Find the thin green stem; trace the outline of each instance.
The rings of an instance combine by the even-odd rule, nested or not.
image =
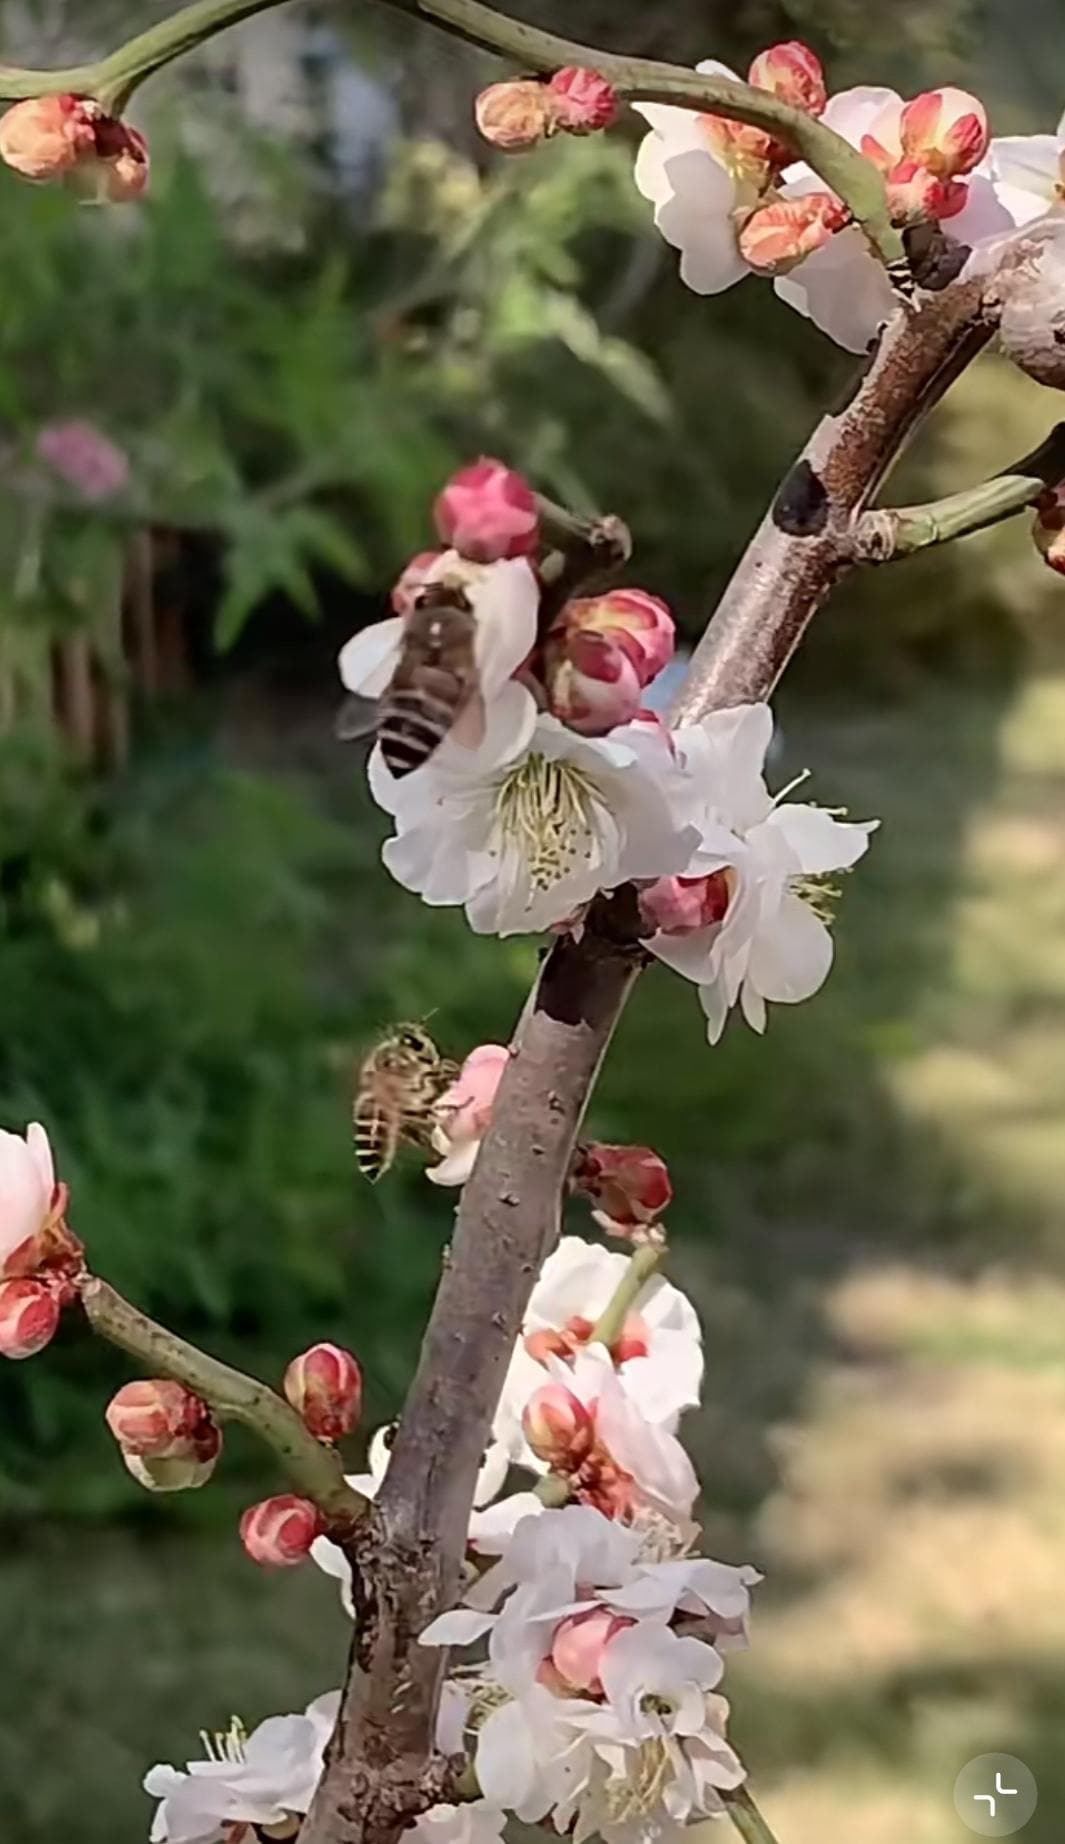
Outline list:
[[[475,0],[382,0],[394,10],[427,21],[480,48],[495,51],[523,70],[546,74],[566,65],[590,65],[602,73],[625,100],[670,104],[762,127],[796,151],[845,203],[882,261],[889,266],[905,262],[902,234],[890,220],[883,178],[873,165],[827,126],[769,94],[735,80],[713,77],[665,63],[603,52],[506,16]],[[96,64],[43,73],[0,67],[0,98],[13,99],[68,90],[96,97],[108,110],[121,111],[143,79],[232,24],[278,5],[281,0],[194,0],[192,4],[134,38]]]
[[[634,1252],[610,1300],[596,1323],[590,1340],[611,1347],[622,1332],[626,1318],[643,1288],[661,1264],[665,1251],[661,1245],[645,1244]]]
[[[863,514],[854,527],[853,554],[856,561],[882,563],[988,528],[1031,506],[1047,488],[1065,480],[1065,424],[1058,424],[1040,447],[995,478],[923,505],[878,509]]]
[[[338,1533],[348,1530],[367,1508],[367,1502],[347,1485],[339,1456],[312,1436],[292,1407],[264,1384],[206,1354],[143,1314],[103,1280],[91,1275],[81,1284],[80,1295],[85,1314],[94,1331],[144,1364],[148,1375],[173,1378],[206,1400],[218,1418],[237,1420],[250,1428],[278,1454],[292,1482],[321,1508]]]
[[[775,1836],[745,1785],[733,1792],[724,1795],[726,1809],[733,1825],[747,1844],[778,1844]]]

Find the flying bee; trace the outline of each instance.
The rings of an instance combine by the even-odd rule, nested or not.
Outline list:
[[[476,747],[484,736],[484,710],[475,655],[476,617],[463,589],[452,581],[426,584],[418,593],[411,613],[406,619],[399,660],[387,689],[378,702],[356,697],[347,698],[337,717],[336,730],[341,740],[352,740],[375,729],[385,764],[398,780],[426,763],[449,734],[468,747]]]
[[[431,1144],[434,1104],[458,1075],[458,1065],[442,1056],[426,1030],[419,1024],[396,1025],[369,1053],[360,1064],[353,1110],[354,1147],[357,1169],[374,1184],[392,1167],[399,1146],[404,1143],[428,1148]]]

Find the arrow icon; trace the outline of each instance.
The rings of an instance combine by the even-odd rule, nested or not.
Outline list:
[[[995,1793],[973,1795],[974,1803],[987,1803],[989,1808],[989,1816],[992,1820],[996,1817],[997,1809],[997,1801],[996,1796],[1017,1796],[1018,1788],[1009,1788],[1003,1785],[1001,1773],[997,1772],[995,1778]]]

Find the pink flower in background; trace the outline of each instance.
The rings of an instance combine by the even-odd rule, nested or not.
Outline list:
[[[89,504],[99,504],[123,492],[130,480],[130,464],[127,454],[86,419],[70,419],[47,424],[39,431],[35,446],[36,456],[44,462],[81,498]]]
[[[85,198],[96,202],[121,203],[140,197],[147,185],[150,167],[147,143],[143,135],[122,120],[107,113],[96,100],[69,94],[29,99],[15,104],[0,118],[0,159],[23,177],[36,182],[62,181]]]

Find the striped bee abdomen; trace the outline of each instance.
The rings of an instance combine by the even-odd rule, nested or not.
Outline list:
[[[461,708],[464,688],[452,674],[423,668],[418,677],[421,682],[406,689],[391,689],[382,702],[377,731],[378,741],[386,765],[395,778],[401,778],[423,765],[432,755],[448,734]]]

